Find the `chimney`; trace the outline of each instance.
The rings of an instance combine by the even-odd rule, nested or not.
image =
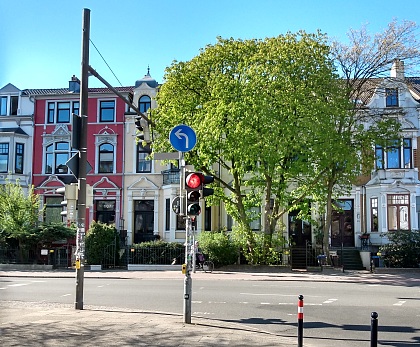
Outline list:
[[[80,91],[80,81],[74,74],[71,78],[71,80],[69,82],[69,92],[75,93],[79,93]]]
[[[404,61],[398,60],[400,59],[395,59],[393,62],[391,69],[391,76],[392,78],[396,78],[402,80],[404,79]]]

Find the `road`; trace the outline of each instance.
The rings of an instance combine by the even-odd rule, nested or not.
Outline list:
[[[304,339],[317,346],[340,346],[359,347],[369,345],[370,337],[371,311],[379,312],[379,346],[392,346],[403,347],[420,345],[420,288],[415,285],[407,285],[399,283],[371,283],[352,281],[344,282],[257,280],[248,281],[231,279],[223,280],[209,279],[193,279],[192,310],[192,323],[195,317],[202,317],[252,326],[283,336],[296,336],[297,324],[297,301],[300,294],[304,295]],[[84,305],[179,313],[183,313],[183,277],[170,279],[139,279],[85,278],[84,293]],[[74,304],[75,283],[73,278],[29,278],[9,277],[0,279],[0,290],[1,300]]]

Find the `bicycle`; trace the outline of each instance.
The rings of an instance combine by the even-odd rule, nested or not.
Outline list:
[[[197,255],[196,268],[200,270],[202,270],[206,273],[210,273],[213,271],[214,267],[214,263],[210,260],[206,260],[203,254],[202,255],[201,253]]]

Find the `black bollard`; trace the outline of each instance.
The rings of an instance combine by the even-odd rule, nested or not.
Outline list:
[[[378,335],[378,313],[376,312],[372,312],[371,315],[371,342],[370,347],[377,347]]]
[[[298,347],[303,347],[303,295],[299,295],[298,300],[299,298],[298,305]]]

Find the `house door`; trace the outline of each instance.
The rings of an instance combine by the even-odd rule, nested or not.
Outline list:
[[[331,246],[334,247],[355,247],[354,234],[354,215],[353,200],[340,200],[335,203],[342,210],[333,210],[332,216],[331,233]]]
[[[134,201],[134,212],[135,210],[134,219],[134,234],[133,243],[139,243],[154,240],[155,238],[153,233],[154,227],[154,200],[144,200],[139,201]]]
[[[116,201],[114,200],[100,200],[96,202],[96,221],[99,222],[107,224],[114,224],[115,222],[115,211]]]
[[[311,226],[309,222],[297,218],[299,211],[291,211],[288,216],[289,226],[289,240],[292,241],[292,245],[298,247],[305,247],[307,242],[311,242]]]

